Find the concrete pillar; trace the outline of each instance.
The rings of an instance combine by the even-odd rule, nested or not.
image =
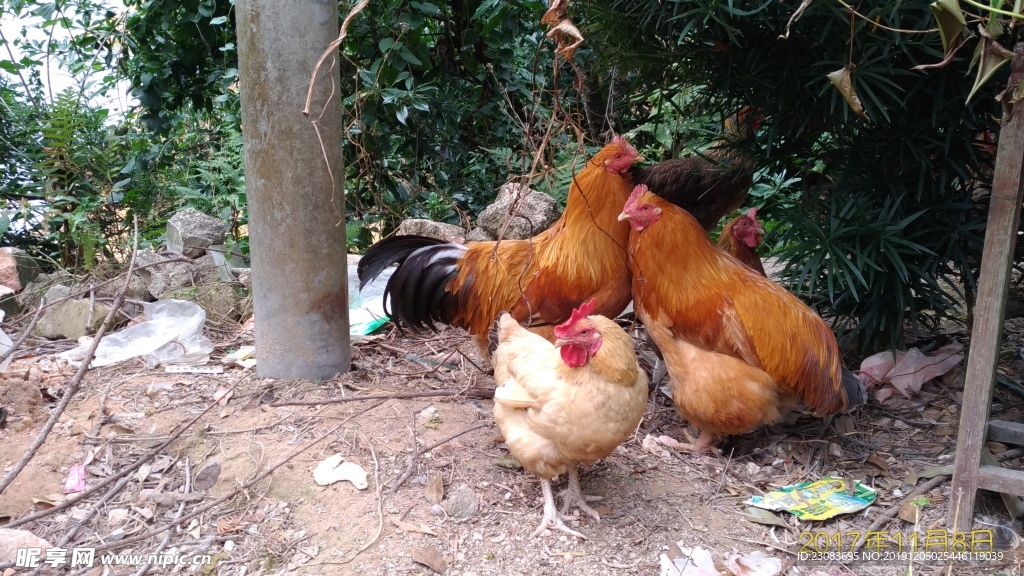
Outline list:
[[[334,95],[318,124],[326,151],[325,155],[310,120],[302,115],[312,70],[321,53],[338,35],[338,4],[327,0],[237,0],[236,9],[246,188],[248,201],[258,376],[285,379],[325,379],[350,368],[343,162],[341,153],[342,135],[338,65],[330,72],[322,67],[316,87],[311,116],[317,118],[332,88],[327,75],[333,75]],[[324,158],[329,159],[334,175],[334,186]]]

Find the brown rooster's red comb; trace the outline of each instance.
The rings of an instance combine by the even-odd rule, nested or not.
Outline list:
[[[638,156],[638,151],[621,135],[615,135],[612,140],[611,144],[620,148],[624,152],[633,156]]]
[[[562,324],[557,326],[554,330],[555,335],[560,338],[568,336],[571,330],[577,322],[591,315],[594,311],[596,307],[596,300],[593,298],[573,310],[570,319]]]
[[[751,207],[747,212],[747,216],[751,219],[757,222],[756,216],[757,208],[755,207]]]

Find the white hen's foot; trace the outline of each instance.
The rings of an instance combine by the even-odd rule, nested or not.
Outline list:
[[[544,511],[542,521],[538,527],[531,535],[532,538],[537,536],[546,529],[559,530],[580,538],[586,540],[587,538],[580,533],[568,527],[564,522],[562,514],[557,509],[554,500],[553,492],[549,480],[541,479],[541,485],[544,498]]]
[[[574,506],[584,513],[599,521],[601,516],[594,510],[587,505],[586,501],[587,497],[582,493],[579,481],[579,469],[577,464],[571,464],[568,473],[568,485],[566,489],[562,494],[563,504],[561,511],[563,515],[567,514],[570,508]],[[594,500],[599,500],[599,497],[590,497]]]

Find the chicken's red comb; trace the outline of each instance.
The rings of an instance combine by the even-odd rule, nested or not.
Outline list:
[[[756,216],[757,208],[755,207],[751,207],[747,212],[747,216],[751,219],[757,222]]]
[[[569,320],[560,325],[556,326],[554,330],[556,337],[564,337],[575,325],[579,321],[593,314],[596,307],[596,300],[592,297],[590,300],[582,304],[577,308],[574,309]]]
[[[628,199],[626,205],[631,205],[636,204],[641,196],[649,191],[647,185],[643,184],[639,184],[635,186]]]

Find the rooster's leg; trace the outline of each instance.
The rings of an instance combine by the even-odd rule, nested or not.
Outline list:
[[[679,443],[677,447],[682,450],[685,450],[693,452],[700,452],[709,451],[717,454],[718,450],[714,445],[714,434],[702,431],[696,441],[688,443]]]
[[[546,529],[557,529],[585,540],[587,538],[580,533],[571,529],[565,525],[562,516],[557,509],[554,500],[552,488],[549,480],[540,479],[544,500],[544,511],[542,521],[536,530],[531,534],[531,538],[536,536]]]
[[[579,482],[579,471],[578,464],[573,463],[569,468],[568,475],[568,485],[566,489],[562,494],[563,504],[561,512],[564,516],[572,506],[576,506],[580,511],[587,514],[596,520],[600,521],[600,515],[586,504],[586,498],[583,494]]]

